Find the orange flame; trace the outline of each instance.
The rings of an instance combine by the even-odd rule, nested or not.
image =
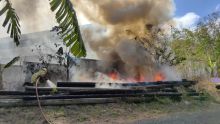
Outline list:
[[[135,78],[135,81],[140,82],[144,82],[145,80],[145,79],[144,75],[140,74],[139,76]]]
[[[159,72],[155,75],[154,80],[155,81],[162,81],[166,78],[165,77],[161,72]]]
[[[110,74],[109,72],[109,77],[113,80],[117,80],[118,79],[118,75],[117,72],[111,72]]]
[[[135,77],[127,77],[126,79],[127,81],[136,82],[143,82],[147,81],[146,77],[142,74],[140,74]],[[121,79],[120,76],[121,75],[117,72],[115,71],[111,71],[113,72],[108,73],[109,78],[113,80],[116,80]],[[157,72],[154,77],[153,80],[153,81],[158,82],[156,81],[161,81],[165,80],[165,77],[163,73],[159,72]]]

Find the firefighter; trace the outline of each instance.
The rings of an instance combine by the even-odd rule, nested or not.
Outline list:
[[[49,87],[53,88],[53,91],[56,91],[56,85],[51,81],[47,78],[47,74],[48,72],[47,68],[43,67],[45,68],[42,68],[31,76],[31,83],[26,82],[24,85],[25,87],[26,85],[33,86],[37,84],[35,83],[46,83]]]
[[[47,69],[45,68],[41,68],[41,69],[32,75],[31,80],[32,85],[33,84],[37,83],[37,80],[39,80],[39,82],[43,81],[44,78],[45,80],[47,73]]]

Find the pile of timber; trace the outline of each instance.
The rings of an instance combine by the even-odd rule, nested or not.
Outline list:
[[[189,90],[184,94],[193,96],[197,96],[200,94],[189,88],[198,83],[195,81],[181,80],[183,81],[169,81],[149,82],[127,83],[102,83],[110,87],[104,88],[98,88],[97,83],[91,82],[57,82],[57,88],[55,93],[53,88],[45,87],[39,87],[37,88],[41,102],[42,105],[60,105],[81,104],[91,104],[102,103],[117,102],[123,98],[151,98],[156,96],[159,97],[165,97],[180,98],[184,93],[179,92],[178,87],[184,87]],[[26,86],[24,91],[0,91],[0,106],[7,106],[11,104],[17,106],[22,106],[37,105],[36,88],[35,86]],[[117,86],[117,88],[111,87],[112,85]],[[98,85],[103,85],[99,83]]]

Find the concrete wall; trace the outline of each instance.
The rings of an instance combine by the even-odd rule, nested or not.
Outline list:
[[[4,70],[2,73],[2,80],[3,90],[22,90],[23,88],[22,86],[24,82],[25,73],[23,73],[23,67],[21,66],[15,65],[17,66],[13,66]]]
[[[12,58],[17,57],[15,56],[20,56],[20,60],[14,64],[14,66],[4,70],[4,72],[0,73],[0,77],[2,76],[2,82],[0,78],[0,89],[9,90],[22,90],[23,88],[22,86],[25,81],[30,81],[30,78],[33,72],[27,71],[26,68],[23,63],[26,61],[27,62],[32,62],[34,63],[41,62],[39,59],[44,55],[54,55],[57,51],[59,47],[64,47],[64,53],[65,51],[66,53],[65,48],[62,39],[61,40],[59,36],[57,36],[56,32],[44,31],[40,32],[38,32],[27,34],[23,34],[21,37],[20,44],[18,47],[14,44],[13,39],[12,39],[8,37],[4,38],[0,38],[0,64],[5,64],[12,60]],[[51,80],[56,81],[61,81],[59,80],[65,81],[66,79],[66,70],[64,66],[60,66],[56,64],[54,64],[57,63],[55,60],[49,63],[53,63],[49,67],[52,74],[50,74]],[[95,56],[94,51],[93,53],[84,39],[87,52],[87,58],[92,58]],[[82,65],[78,63],[78,65],[75,65],[71,68],[75,68],[77,66],[78,69],[72,69],[77,71],[81,69],[81,67],[82,67],[86,68],[85,64],[82,64]],[[94,63],[90,65],[94,66]]]
[[[19,66],[20,65],[15,65],[6,69],[2,72],[2,89],[5,90],[13,90],[11,91],[20,90],[24,90],[23,84],[25,83],[23,82],[31,82],[31,77],[33,73],[37,71],[40,67],[40,65],[36,63],[27,63],[27,64]],[[48,68],[49,73],[48,74],[49,79],[55,83],[58,81],[65,81],[67,76],[66,75],[66,69],[64,66],[54,65],[49,65]],[[29,68],[31,65],[33,68],[31,71]]]
[[[20,90],[24,90],[23,86],[24,82],[31,82],[31,78],[32,74],[39,70],[39,69],[43,67],[43,65],[39,63],[29,62],[23,62],[23,64],[21,65],[13,65],[13,66],[6,69],[2,72],[2,84],[1,82],[3,90],[13,90],[11,91]],[[80,79],[80,77],[85,77],[84,79],[89,79],[89,77],[86,77],[89,73],[90,78],[91,77],[95,76],[93,75],[97,70],[97,62],[99,61],[88,59],[74,59],[76,60],[71,60],[70,65],[70,71],[69,76],[71,81],[85,81]],[[67,69],[63,65],[55,64],[49,64],[47,68],[48,69],[48,73],[47,77],[53,82],[55,83],[61,81],[67,81]],[[73,78],[74,76],[79,78]]]

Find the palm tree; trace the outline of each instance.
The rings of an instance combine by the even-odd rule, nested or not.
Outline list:
[[[66,45],[66,46],[70,48],[70,51],[74,56],[79,57],[84,57],[86,56],[86,52],[85,48],[80,31],[79,24],[78,26],[78,21],[76,15],[76,13],[70,0],[49,0],[50,2],[51,11],[56,12],[56,19],[59,25],[60,30],[58,33],[59,35],[60,33],[63,40],[63,41]],[[0,16],[2,16],[5,12],[6,16],[5,19],[3,23],[3,27],[7,27],[7,33],[9,33],[11,38],[13,38],[16,45],[18,46],[20,42],[21,31],[20,29],[19,18],[16,13],[15,9],[12,7],[12,3],[8,0],[0,0],[0,2],[4,1],[7,3],[6,4],[0,11]]]

